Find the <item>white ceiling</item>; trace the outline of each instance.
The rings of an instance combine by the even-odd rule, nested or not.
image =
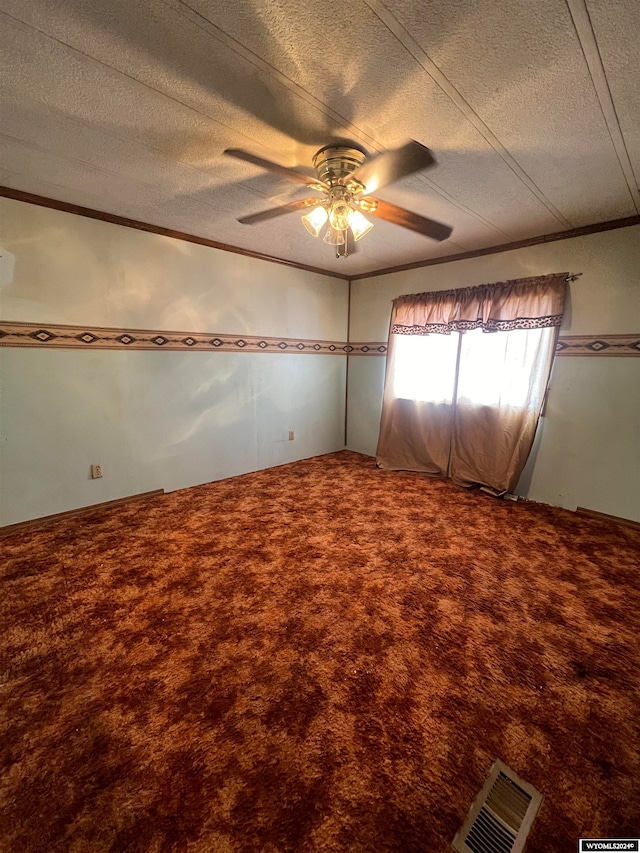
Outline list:
[[[640,211],[640,84],[640,2],[627,0],[384,0],[199,0],[0,0],[0,41],[5,65],[1,81],[0,184],[345,274],[353,274],[499,244],[636,214]],[[241,226],[235,218],[308,194],[293,183],[221,154],[226,147],[241,147],[290,167],[308,167],[315,150],[337,138],[354,140],[374,154],[414,138],[434,151],[438,166],[379,191],[380,197],[453,226],[452,238],[440,244],[379,220],[354,256],[336,261],[330,247],[306,234],[296,213],[254,226]]]

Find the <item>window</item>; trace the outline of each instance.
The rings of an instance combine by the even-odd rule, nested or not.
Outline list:
[[[563,273],[459,289],[408,295],[394,300],[377,460],[380,467],[424,472],[449,477],[463,485],[483,484],[498,493],[514,489],[531,448],[553,360],[555,336],[562,319],[567,273]]]
[[[455,333],[447,335],[433,335],[423,336],[401,335],[397,336],[393,371],[393,393],[396,398],[435,403],[451,403],[454,387],[459,335]]]
[[[434,403],[452,403],[454,398],[469,405],[522,408],[535,408],[539,401],[537,395],[531,395],[531,384],[544,364],[539,357],[540,352],[552,342],[555,330],[548,328],[489,333],[481,329],[447,334],[415,335],[398,335],[395,344],[395,355],[393,367],[393,393],[395,398]]]

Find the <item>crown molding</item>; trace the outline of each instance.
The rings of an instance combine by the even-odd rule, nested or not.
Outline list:
[[[101,221],[151,233],[257,259],[348,281],[350,276],[332,271],[257,252],[206,238],[105,212],[41,196],[4,186],[0,186],[0,196]]]
[[[626,227],[640,225],[640,214],[531,238],[450,255],[349,275],[261,253],[187,233],[97,210],[0,185],[0,196],[28,203],[156,234],[208,247],[335,278],[348,282],[415,269],[504,252]]]
[[[629,217],[597,223],[581,227],[540,236],[474,250],[466,252],[399,265],[350,276],[350,280],[354,281],[388,274],[488,255],[496,254],[522,248],[530,247],[550,242],[558,241],[621,228],[628,227],[640,224],[640,215],[634,215]]]

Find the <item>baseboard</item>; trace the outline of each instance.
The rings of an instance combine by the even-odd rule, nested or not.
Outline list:
[[[4,526],[0,527],[0,538],[20,532],[41,527],[60,520],[84,514],[97,509],[103,509],[120,505],[127,503],[160,496],[165,494],[163,488],[151,491],[112,500],[51,515]]]
[[[582,507],[579,507],[574,511],[578,514],[596,519],[598,520],[605,521],[634,529],[640,529],[640,522],[607,514]]]

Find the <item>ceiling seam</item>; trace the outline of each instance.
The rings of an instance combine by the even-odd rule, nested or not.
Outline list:
[[[21,172],[0,165],[0,186],[8,186],[7,177],[23,180],[26,176]],[[47,188],[51,188],[51,191],[64,193],[69,191],[69,187],[44,179],[38,178],[34,181],[39,185]],[[18,187],[10,187],[16,192],[26,192]],[[96,195],[93,191],[89,190],[89,194]],[[0,198],[4,196],[0,188]],[[44,196],[42,197],[49,198],[54,196]],[[42,195],[39,193],[32,193],[35,195]],[[35,179],[31,178],[31,182]]]
[[[44,152],[57,159],[66,161],[70,163],[79,163],[96,171],[102,171],[107,176],[124,177],[129,180],[126,176],[119,175],[117,172],[110,172],[100,168],[91,163],[73,158],[68,158],[61,154],[51,154],[51,152]],[[57,191],[65,194],[72,193],[77,193],[79,188],[70,187],[68,183],[63,185],[54,183],[47,181],[42,178],[35,178],[38,184],[53,188]],[[25,179],[32,181],[34,180],[33,176],[18,172],[12,169],[1,169],[1,173],[8,176],[12,175],[16,178],[22,181]],[[95,199],[95,203],[100,203],[101,197],[99,193],[95,191],[91,191],[90,196]],[[25,147],[33,148],[33,150],[41,152],[35,145],[25,145]],[[213,240],[214,238],[201,233],[202,238]],[[136,219],[132,210],[132,215],[128,217],[122,214],[123,218],[129,218]],[[6,180],[4,177],[0,183],[6,184]],[[142,184],[143,187],[148,188],[150,184]],[[0,137],[7,138],[4,134],[0,134]],[[157,227],[170,228],[166,225]],[[216,212],[214,208],[208,208],[214,212]],[[78,205],[85,208],[88,205]],[[82,192],[86,193],[86,189],[82,189]],[[18,186],[12,189],[19,190]],[[197,202],[198,204],[203,205],[203,202]],[[69,202],[70,205],[76,202]]]
[[[590,15],[585,0],[565,0],[575,30],[577,35],[599,105],[619,164],[636,212],[640,212],[640,191],[629,155],[611,91]]]
[[[318,99],[305,89],[297,84],[268,62],[243,45],[183,0],[162,0],[164,4],[234,52],[246,61],[253,65],[260,71],[276,78],[279,83],[327,117],[331,118],[346,130],[357,136],[369,146],[378,150],[385,150],[377,142],[364,131],[351,123],[343,116]]]
[[[572,224],[548,198],[505,147],[441,70],[403,26],[380,0],[363,0],[369,7],[443,92],[447,96],[521,181],[555,218],[566,226],[573,228]]]
[[[74,164],[78,164],[107,176],[119,178],[149,189],[158,191],[158,185],[134,179],[127,175],[104,167],[87,160],[46,149],[34,142],[24,140],[5,133],[0,133],[0,138],[16,143],[23,148],[30,149],[42,154]],[[232,215],[232,211],[218,208],[191,196],[190,201],[205,208],[210,212],[221,215]]]
[[[513,240],[513,235],[483,217],[483,216],[456,199],[445,190],[425,175],[419,174],[414,177],[427,185],[447,201],[455,206],[461,211],[470,215],[481,223],[493,229],[499,233]]]
[[[143,141],[132,135],[117,133],[110,129],[101,128],[100,132],[122,142],[131,143],[146,151],[153,152],[169,163],[175,164],[205,177],[210,177],[214,174],[212,170],[203,169],[182,160],[177,159],[162,149]],[[76,116],[66,116],[65,121],[90,130],[94,127],[89,121]],[[273,196],[251,186],[245,185],[246,190],[261,199],[270,200]],[[32,98],[32,101],[42,106],[46,109],[51,109],[45,102],[38,98]],[[25,142],[14,137],[6,136],[28,146],[34,143]],[[233,213],[229,210],[213,208],[224,214]]]
[[[325,116],[332,119],[360,141],[379,152],[388,150],[360,128],[349,121],[265,60],[253,52],[192,7],[184,0],[162,0],[167,6],[189,20],[231,50],[253,65],[260,71],[274,77],[286,88]],[[419,178],[446,201],[475,218],[482,224],[507,237],[513,237],[509,233],[488,220],[452,196],[445,190],[425,176],[419,175]],[[187,10],[186,16],[183,10]]]
[[[233,127],[199,110],[162,90],[156,88],[132,75],[105,62],[63,41],[39,28],[27,23],[4,11],[0,11],[0,15],[10,19],[16,26],[25,30],[31,30],[53,41],[67,49],[76,53],[108,69],[116,75],[120,75],[149,90],[167,99],[216,124],[221,127],[225,128],[235,135],[248,140],[251,144],[256,145],[263,149],[268,150],[265,146],[252,138]],[[498,232],[510,236],[507,232],[503,231],[500,227],[490,223],[471,209],[446,194],[438,187],[425,179],[436,193],[440,195],[447,201],[475,218],[480,222],[496,230]],[[290,85],[290,90],[305,100],[299,92],[304,92],[318,104],[323,104],[292,81],[289,81]],[[341,118],[338,122],[341,126],[348,130],[352,127],[345,119]],[[204,18],[201,19],[220,32],[219,28]],[[276,72],[279,78],[288,79],[280,72]],[[364,136],[366,135],[353,126],[354,131]],[[377,143],[374,143],[375,148],[386,150]],[[327,116],[327,113],[322,111],[322,109],[316,106],[323,115]],[[190,8],[183,3],[177,0],[180,4],[186,8]],[[170,4],[172,0],[165,0],[166,5]],[[174,10],[181,14],[172,4],[171,6]],[[310,105],[314,105],[310,101],[306,101]],[[267,71],[268,65],[263,70]],[[223,39],[218,39],[223,43]],[[255,57],[259,62],[259,57]],[[255,62],[253,64],[257,66]]]
[[[168,93],[151,85],[128,73],[111,65],[96,57],[88,54],[76,47],[39,28],[25,22],[4,11],[0,11],[0,15],[10,19],[15,25],[26,30],[31,30],[55,42],[65,48],[108,69],[115,74],[122,76],[147,89],[181,106],[197,115],[207,119],[221,127],[225,128],[233,134],[265,149],[265,146],[258,143],[251,137],[214,117],[203,112]]]
[[[133,178],[124,173],[104,168],[88,160],[76,157],[71,157],[59,152],[45,149],[36,143],[13,136],[9,134],[0,133],[0,139],[5,139],[15,143],[22,147],[71,163],[78,163],[86,167],[103,173],[108,176],[114,176],[152,190],[157,189],[157,185]],[[125,137],[109,132],[115,139],[130,141],[139,144],[141,148],[158,153],[166,160],[182,165],[186,168],[206,176],[208,172],[173,159],[167,155],[161,150],[138,141],[133,137]],[[190,201],[202,206],[211,212],[225,216],[233,215],[233,211],[227,209],[215,207],[191,196]],[[247,186],[246,190],[266,201],[270,198],[267,194]],[[448,239],[447,246],[456,246],[464,251],[472,251],[467,246],[457,241]],[[87,127],[91,127],[88,123],[71,117],[71,123]],[[171,198],[184,198],[184,193],[177,195],[172,195]],[[10,173],[23,178],[22,173],[13,171]],[[389,245],[388,241],[384,241],[385,246]],[[55,184],[61,189],[65,188]]]
[[[206,119],[230,131],[235,135],[240,136],[261,148],[266,147],[252,138],[230,126],[163,91],[154,87],[143,81],[69,44],[44,31],[25,22],[4,11],[0,11],[0,15],[7,17],[19,28],[35,31],[59,44],[65,48],[74,52],[108,69],[117,75],[121,75],[141,86],[155,92],[160,95]],[[111,174],[96,164],[85,161],[77,161],[106,174]],[[48,152],[59,159],[73,162],[73,160],[57,153]],[[249,189],[256,195],[262,198],[271,198],[265,194]],[[34,144],[20,142],[24,146],[38,148]],[[232,211],[218,211],[228,215],[233,215]],[[173,162],[180,163],[175,159],[165,155]],[[135,140],[134,136],[125,138]],[[216,212],[217,208],[208,208]]]

